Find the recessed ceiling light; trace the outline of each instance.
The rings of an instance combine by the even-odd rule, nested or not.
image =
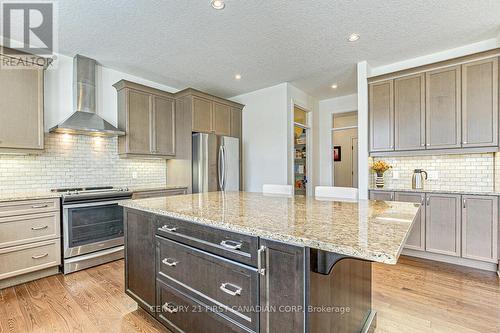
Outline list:
[[[215,9],[219,10],[224,9],[225,5],[224,1],[222,0],[211,0],[211,6]]]
[[[353,33],[349,35],[347,39],[348,39],[349,42],[354,42],[360,39],[360,35],[355,33]]]
[[[236,80],[239,80],[243,77],[239,74],[236,74],[235,77]]]
[[[336,84],[332,84],[331,87],[333,89],[337,89],[338,85]]]

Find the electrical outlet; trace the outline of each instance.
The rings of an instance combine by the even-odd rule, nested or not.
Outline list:
[[[132,177],[133,179],[137,179],[138,177],[138,173],[136,172],[132,172]]]
[[[399,171],[392,171],[392,178],[395,179],[399,179]]]
[[[439,179],[439,175],[437,171],[428,171],[428,179],[431,180],[437,180]]]

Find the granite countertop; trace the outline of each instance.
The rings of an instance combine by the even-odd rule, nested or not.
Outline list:
[[[57,198],[61,197],[61,193],[54,193],[49,191],[45,191],[41,191],[11,192],[0,192],[0,202],[3,201],[29,200],[44,199],[53,198]]]
[[[187,189],[187,186],[173,185],[167,185],[163,186],[136,186],[128,187],[129,190],[133,192],[138,192],[155,191],[168,190],[183,189]]]
[[[282,242],[324,250],[368,260],[391,264],[396,263],[419,209],[419,204],[362,200],[354,202],[346,202],[316,199],[308,197],[267,196],[260,193],[236,192],[211,192],[190,195],[122,201],[122,206],[220,228],[266,238]]]
[[[487,195],[500,196],[500,192],[494,191],[479,191],[457,190],[444,190],[426,189],[398,188],[378,188],[369,188],[370,191],[387,191],[404,192],[427,193],[444,193],[455,194],[478,195]]]

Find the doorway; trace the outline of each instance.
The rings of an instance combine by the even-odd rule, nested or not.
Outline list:
[[[346,113],[333,114],[331,136],[332,166],[332,184],[337,187],[358,187],[358,139],[357,112],[348,112]]]
[[[301,107],[294,105],[293,112],[293,117],[294,121],[293,126],[293,179],[294,195],[308,195],[309,181],[309,148],[310,133],[309,120],[309,112]]]

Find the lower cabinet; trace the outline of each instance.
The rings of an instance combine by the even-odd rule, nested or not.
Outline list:
[[[155,224],[151,215],[135,210],[125,209],[124,229],[125,241],[125,292],[131,297],[144,309],[153,315],[154,311],[156,297],[155,278],[155,244],[154,240]]]
[[[496,263],[498,250],[498,198],[493,196],[463,195],[462,200],[462,257],[472,259]]]
[[[499,259],[499,214],[498,210],[499,200],[497,196],[489,195],[476,195],[414,192],[406,191],[397,192],[376,190],[369,190],[369,196],[370,200],[379,200],[421,203],[420,217],[413,227],[405,245],[406,249],[451,256],[486,262],[497,263]]]
[[[165,217],[125,208],[125,288],[128,295],[172,332],[206,332],[210,333],[229,332],[262,332],[269,333],[280,332],[295,333],[304,332],[306,322],[305,317],[306,279],[309,269],[305,248],[247,235],[206,227],[190,222]]]
[[[292,246],[285,244],[267,240],[261,238],[260,244],[266,248],[265,263],[265,275],[261,275],[260,284],[260,304],[269,308],[282,309],[304,309],[304,279],[305,275],[304,258],[304,248]],[[303,332],[305,324],[303,311],[263,311],[260,317],[260,332],[266,333],[283,332]]]
[[[428,194],[426,196],[426,251],[429,252],[459,257],[461,253],[460,244],[460,222],[461,218],[460,195],[446,194]]]
[[[425,211],[426,208],[425,203],[425,193],[395,192],[395,201],[417,203],[421,204],[422,206],[418,214],[417,221],[415,221],[410,234],[405,244],[405,248],[422,251],[425,251],[425,220],[426,216]]]

